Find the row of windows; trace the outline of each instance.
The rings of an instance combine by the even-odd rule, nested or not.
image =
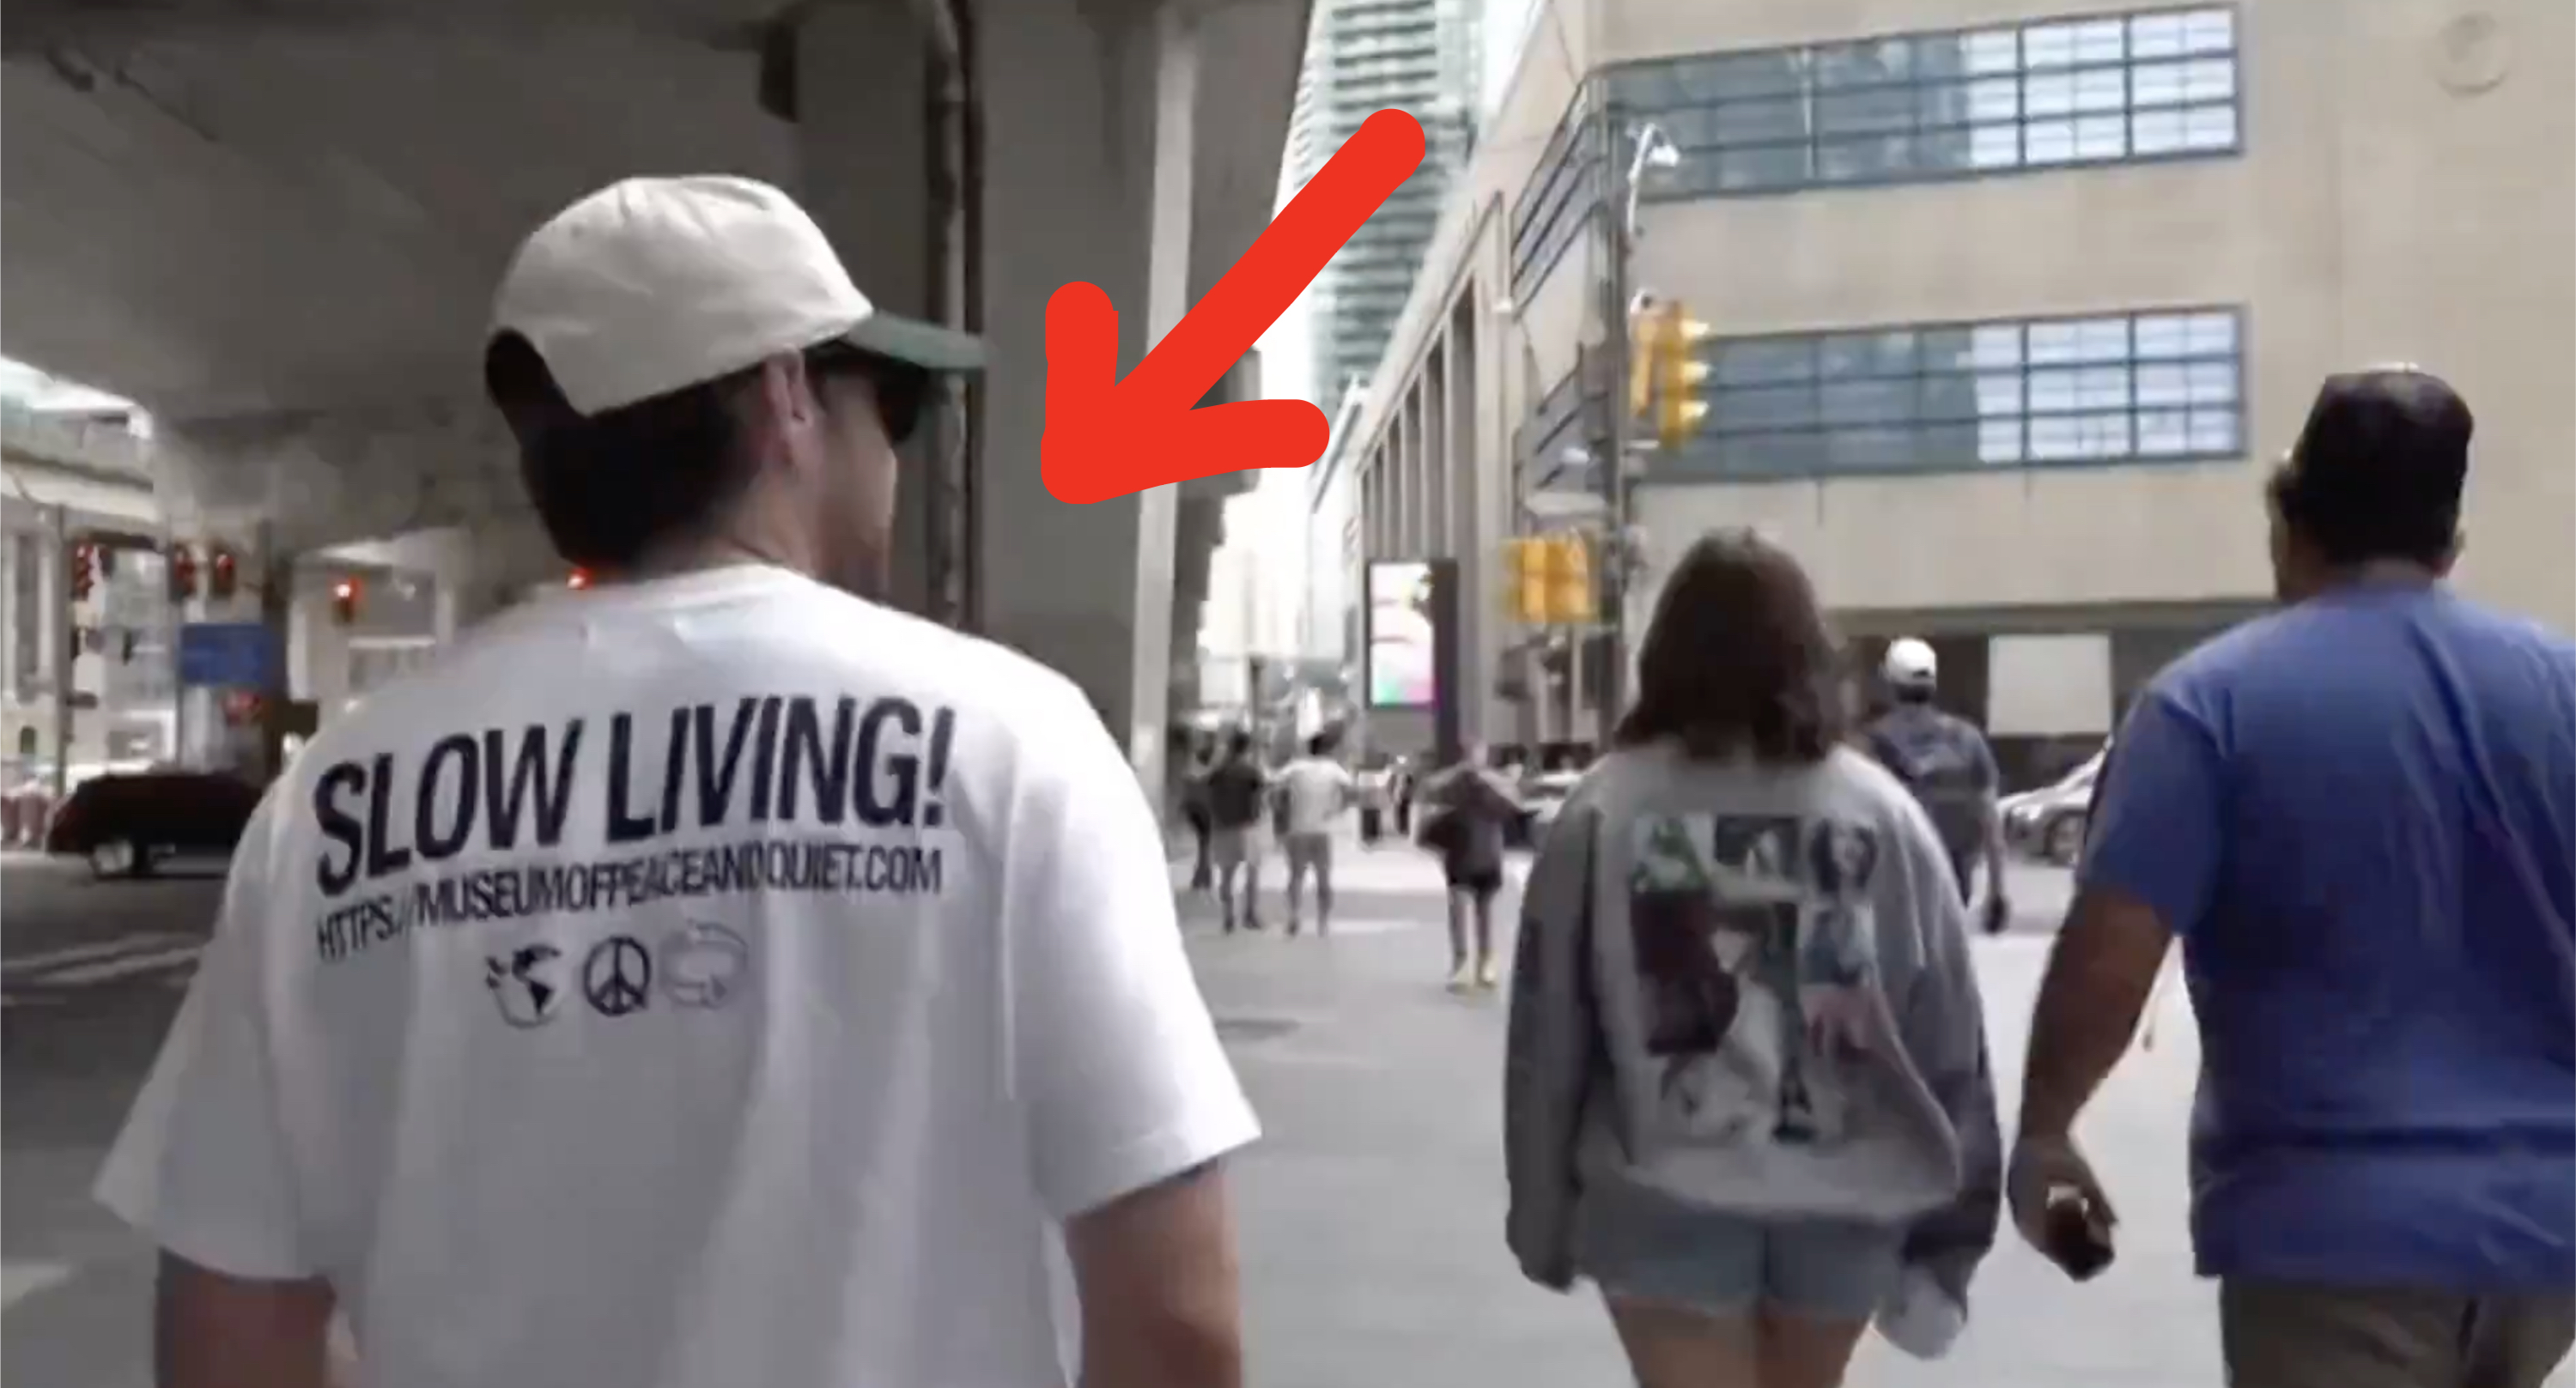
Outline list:
[[[1597,161],[1589,100],[1580,92],[1550,137],[1532,175],[1513,205],[1509,253],[1512,298],[1524,301],[1566,251],[1580,236],[1598,202]]]
[[[2235,12],[2228,8],[2202,8],[1636,63],[1614,71],[1611,90],[1626,110],[1661,127],[1683,152],[1678,166],[1651,174],[1643,196],[1676,199],[1875,182],[1905,181],[2124,160],[2221,155],[2241,148]]]
[[[2233,310],[2190,311],[1714,340],[1703,351],[1709,370],[1706,427],[1677,462],[1682,469],[1742,476],[2231,457],[2245,449],[2241,316]]]
[[[1684,154],[1677,166],[1650,172],[1640,195],[1655,200],[1769,193],[1805,188],[1923,180],[2135,160],[2223,156],[2243,148],[2237,16],[2232,6],[2198,7],[1636,62],[1611,69],[1604,80],[1624,113],[1660,126]],[[1590,93],[1578,93],[1512,208],[1510,256],[1513,298],[1525,299],[1589,225],[1599,198]]]

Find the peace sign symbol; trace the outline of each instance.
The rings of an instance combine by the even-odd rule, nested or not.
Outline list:
[[[595,945],[586,958],[582,970],[583,994],[591,1006],[604,1017],[618,1018],[644,1010],[648,1003],[653,971],[651,954],[639,941],[624,935],[614,935]]]

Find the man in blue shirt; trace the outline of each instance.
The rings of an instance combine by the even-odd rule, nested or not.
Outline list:
[[[2193,1235],[2201,1274],[2219,1279],[2223,1350],[2235,1388],[2539,1388],[2576,1337],[2576,845],[2576,644],[2448,592],[2473,420],[2461,399],[2436,377],[2404,368],[2330,378],[2269,491],[2280,611],[2206,643],[2156,678],[2123,726],[2071,910],[2037,1002],[2012,1182],[2017,1223],[2046,1252],[2051,1198],[2071,1196],[2107,1227],[2111,1210],[2070,1135],[2078,1112],[2128,1045],[2171,939],[2179,938],[2205,1053],[2192,1142]]]

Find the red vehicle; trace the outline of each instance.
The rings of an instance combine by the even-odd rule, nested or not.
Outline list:
[[[45,848],[50,854],[86,857],[100,878],[148,876],[163,861],[180,858],[228,858],[242,836],[261,795],[260,789],[230,774],[157,769],[143,773],[103,774],[81,781],[54,815],[46,833]]]

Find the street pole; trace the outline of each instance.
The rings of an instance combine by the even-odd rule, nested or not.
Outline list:
[[[1593,692],[1598,723],[1597,749],[1606,752],[1624,708],[1627,678],[1625,547],[1629,518],[1626,460],[1628,446],[1631,352],[1629,267],[1634,171],[1628,167],[1624,124],[1617,101],[1605,89],[1595,130],[1604,187],[1600,202],[1604,252],[1598,282],[1603,337],[1591,452],[1603,503],[1602,533],[1593,564],[1601,611],[1595,614],[1604,634],[1605,657],[1598,686]],[[1577,668],[1583,664],[1582,642],[1571,655]]]
[[[62,806],[68,798],[68,769],[74,733],[73,698],[78,645],[75,620],[77,599],[68,580],[72,549],[68,505],[57,503],[51,507],[52,557],[57,604],[53,649],[49,654],[56,670],[53,685],[54,760],[51,802],[56,808]]]

